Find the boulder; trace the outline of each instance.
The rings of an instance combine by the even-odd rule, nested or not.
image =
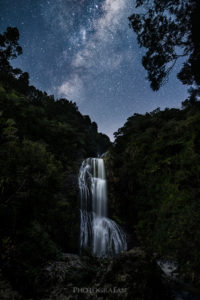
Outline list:
[[[41,297],[42,300],[50,300],[91,299],[105,300],[116,299],[152,300],[168,300],[172,299],[167,285],[167,281],[162,274],[162,272],[154,259],[150,257],[143,251],[139,248],[135,248],[131,250],[120,254],[111,259],[100,259],[89,256],[81,256],[69,254],[64,254],[62,261],[49,263],[43,270],[42,274],[43,278],[43,282],[46,282],[45,297]]]

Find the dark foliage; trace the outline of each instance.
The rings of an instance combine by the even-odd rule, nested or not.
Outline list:
[[[15,286],[23,292],[33,293],[35,276],[39,267],[49,259],[54,259],[58,256],[60,251],[77,251],[79,237],[79,203],[77,185],[77,174],[82,159],[105,152],[110,145],[109,139],[106,135],[97,133],[97,123],[91,122],[89,116],[82,116],[75,104],[65,99],[54,100],[54,97],[46,94],[29,85],[28,73],[24,73],[20,70],[13,69],[9,61],[23,52],[18,44],[19,34],[17,28],[8,28],[6,32],[0,36],[0,249],[0,263],[3,271]]]
[[[148,73],[148,78],[151,84],[152,90],[158,90],[167,78],[171,70],[174,66],[178,58],[185,57],[185,62],[181,70],[178,74],[178,78],[185,84],[191,85],[193,84],[200,85],[200,75],[199,71],[200,67],[200,37],[199,33],[200,23],[200,2],[197,0],[152,0],[137,0],[136,3],[137,3],[136,7],[143,11],[140,13],[135,13],[129,18],[131,26],[136,33],[139,45],[148,49],[141,62]]]
[[[111,180],[109,184],[111,209],[114,218],[119,221],[127,228],[136,233],[137,241],[152,252],[164,257],[170,258],[179,261],[181,272],[199,285],[200,281],[199,273],[200,263],[199,255],[200,245],[199,235],[200,231],[200,143],[200,103],[194,97],[183,102],[183,109],[166,109],[162,112],[158,109],[150,113],[143,115],[136,114],[128,119],[127,123],[116,133],[116,140],[107,158],[107,164]]]

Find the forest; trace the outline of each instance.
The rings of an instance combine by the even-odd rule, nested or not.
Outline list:
[[[0,35],[0,155],[0,250],[1,267],[4,273],[19,290],[29,289],[34,290],[33,282],[41,264],[48,260],[59,256],[60,251],[71,252],[77,252],[79,245],[79,203],[77,185],[77,174],[81,163],[84,158],[103,153],[111,144],[109,139],[106,135],[99,133],[95,122],[91,122],[90,117],[81,115],[76,105],[66,99],[57,99],[29,85],[28,74],[12,67],[9,60],[22,53],[22,48],[18,45],[19,33],[17,28],[7,28],[6,32]]]
[[[111,262],[105,259],[99,261],[88,252],[84,254],[84,272],[76,275],[71,282],[71,273],[67,273],[69,285],[86,280],[83,284],[88,285],[95,276],[105,287],[107,282],[113,285],[117,282],[124,288],[124,279],[112,279],[121,267],[124,271],[120,278],[128,274],[127,285],[134,289],[123,299],[155,300],[164,299],[179,299],[166,291],[166,283],[156,265],[154,259],[162,259],[174,261],[178,264],[178,273],[182,281],[186,282],[199,291],[200,287],[200,221],[200,76],[200,36],[196,32],[200,25],[200,4],[196,1],[152,1],[150,7],[146,0],[136,0],[137,8],[146,9],[145,13],[135,13],[129,17],[130,26],[136,34],[140,46],[146,49],[142,63],[147,72],[151,88],[156,91],[166,82],[177,60],[184,57],[185,61],[177,76],[184,85],[188,85],[188,98],[183,100],[181,108],[156,109],[145,114],[134,113],[115,134],[115,140],[112,144],[107,135],[98,132],[98,125],[87,116],[81,114],[76,104],[63,98],[57,99],[29,84],[29,73],[12,67],[11,60],[22,54],[22,49],[19,44],[19,30],[9,26],[5,32],[0,34],[0,286],[2,299],[55,299],[46,296],[38,278],[42,267],[50,261],[62,261],[63,253],[79,254],[79,233],[80,227],[78,177],[79,169],[83,160],[106,153],[103,158],[106,166],[108,183],[109,214],[125,231],[130,241],[129,249],[133,247],[133,251],[118,257]],[[56,299],[98,299],[83,296],[87,298],[54,298]],[[109,297],[99,299],[116,299],[115,294]],[[5,297],[6,289],[12,291]],[[200,299],[193,297],[180,299]],[[155,296],[155,290],[161,289]],[[54,284],[54,277],[51,282],[50,286]]]
[[[200,262],[199,257],[200,242],[199,238],[200,230],[199,222],[200,212],[199,194],[200,178],[200,144],[200,102],[187,100],[182,103],[182,109],[166,109],[162,112],[158,109],[150,113],[143,115],[136,114],[129,118],[125,125],[116,134],[116,140],[106,159],[110,175],[110,209],[115,219],[121,222],[127,229],[135,233],[134,239],[145,248],[152,253],[178,261],[181,273],[189,279],[199,284],[200,280],[199,273]]]

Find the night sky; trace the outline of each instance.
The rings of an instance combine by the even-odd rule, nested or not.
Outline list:
[[[157,92],[153,92],[150,88],[146,73],[141,64],[141,60],[144,49],[139,48],[137,42],[135,34],[129,26],[128,18],[134,11],[134,0],[0,0],[0,31],[5,31],[8,26],[17,27],[20,32],[20,44],[23,48],[23,54],[17,59],[12,62],[13,66],[28,72],[30,76],[30,83],[39,89],[44,90],[50,94],[54,94],[56,98],[63,97],[76,102],[81,112],[90,116],[93,121],[97,122],[100,132],[107,133],[112,139],[112,134],[125,123],[126,119],[135,113],[143,113],[151,111],[156,108],[175,107],[180,107],[181,103],[187,96],[187,88],[176,79],[176,74],[182,63],[177,64],[170,77],[168,83]]]

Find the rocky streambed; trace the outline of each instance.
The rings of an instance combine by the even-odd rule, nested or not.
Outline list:
[[[67,300],[92,299],[103,300],[118,299],[151,300],[196,300],[200,299],[198,296],[191,293],[186,290],[172,277],[165,274],[158,264],[156,260],[139,248],[137,247],[120,254],[111,259],[100,259],[87,255],[80,256],[73,254],[62,254],[62,257],[57,261],[52,261],[42,267],[36,279],[36,290],[35,297],[24,298],[14,291],[9,284],[0,280],[0,299],[5,300],[31,300],[35,299],[40,300]]]
[[[42,270],[38,281],[41,291],[40,299],[45,300],[95,299],[102,300],[116,299],[153,300],[168,300],[172,299],[168,286],[168,282],[154,259],[150,257],[143,251],[139,248],[135,248],[110,259],[98,259],[91,256],[81,256],[70,254],[63,254],[62,260],[57,262],[51,262]]]

